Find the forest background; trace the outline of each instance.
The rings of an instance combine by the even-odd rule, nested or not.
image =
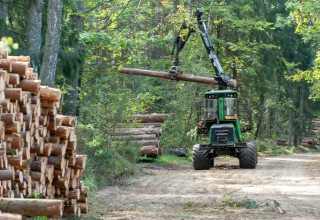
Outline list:
[[[126,67],[168,71],[172,65],[170,57],[174,39],[181,25],[184,21],[193,26],[195,21],[192,15],[197,7],[203,7],[207,27],[215,45],[217,54],[227,74],[238,81],[238,89],[240,96],[250,98],[253,115],[254,130],[244,136],[248,140],[257,140],[260,151],[271,143],[274,138],[288,138],[290,146],[298,146],[300,137],[310,136],[312,118],[320,115],[318,99],[320,95],[320,50],[320,0],[179,0],[169,1],[141,0],[0,0],[0,36],[12,37],[2,39],[0,47],[6,42],[19,44],[19,49],[11,51],[11,55],[31,55],[32,66],[40,75],[41,83],[62,89],[64,94],[61,113],[66,114],[78,115],[79,124],[77,129],[79,141],[78,152],[89,154],[89,160],[84,181],[94,190],[138,170],[134,164],[140,159],[138,146],[129,142],[123,145],[115,144],[109,135],[134,113],[168,113],[160,142],[163,148],[180,148],[191,149],[193,144],[205,138],[196,134],[196,103],[204,99],[204,94],[210,87],[204,85],[119,74],[119,69]],[[180,55],[183,73],[211,77],[215,75],[199,34],[194,32]]]

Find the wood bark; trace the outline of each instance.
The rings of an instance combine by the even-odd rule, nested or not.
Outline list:
[[[3,1],[0,1],[0,19],[2,24],[3,22],[3,24],[7,21],[8,15],[8,3]],[[2,33],[1,29],[0,32],[1,34],[5,34],[6,33]]]
[[[15,178],[15,174],[14,170],[0,170],[0,179],[1,181],[6,180],[14,180]]]
[[[23,89],[22,90],[31,92],[33,95],[37,96],[40,90],[40,82],[41,84],[40,80],[21,80],[19,87]]]
[[[12,61],[12,72],[18,74],[23,77],[26,75],[27,75],[28,67],[29,67],[29,63],[25,62],[18,62],[14,61],[13,63]]]
[[[207,77],[196,76],[192,75],[178,74],[173,77],[175,78],[172,78],[173,76],[167,72],[154,71],[139,69],[128,68],[124,68],[119,72],[121,73],[133,75],[140,75],[152,77],[162,78],[166,79],[170,79],[193,82],[205,84],[218,85],[218,81],[213,78]]]
[[[165,120],[165,114],[137,114],[133,115],[129,118],[137,120],[141,123],[155,122],[159,122],[163,123]]]
[[[142,155],[146,155],[146,156],[151,158],[155,158],[159,155],[158,152],[158,148],[153,146],[145,146],[140,149],[140,154]]]
[[[81,210],[81,214],[87,214],[88,212],[88,204],[86,203],[77,203],[77,205],[80,209]]]
[[[40,53],[42,41],[41,35],[42,33],[42,18],[43,4],[43,0],[29,0],[28,11],[27,9],[28,14],[28,18],[27,25],[28,26],[26,36],[27,34],[27,40],[28,52],[31,57],[31,62],[33,67],[36,72],[39,70],[40,58]]]
[[[33,216],[31,217],[38,216],[59,217],[61,217],[63,213],[63,200],[57,200],[35,199],[11,199],[4,198],[0,199],[0,207],[1,211],[6,212],[17,214],[20,214],[24,216]]]
[[[22,216],[17,214],[5,213],[0,213],[0,220],[22,220]]]
[[[61,97],[61,90],[52,88],[47,86],[40,86],[40,99],[43,100],[48,101],[59,102]]]
[[[78,89],[81,85],[81,80],[82,70],[80,66],[79,72],[72,81],[71,83],[72,87],[72,89],[69,94],[66,94],[65,97],[66,105],[63,106],[63,110],[64,114],[71,115],[79,115],[78,98]],[[79,0],[81,1],[77,1],[77,5],[79,13],[75,13],[75,14],[72,18],[74,22],[73,28],[76,30],[82,31],[83,30],[85,18],[80,14],[85,11],[84,1]],[[79,53],[82,47],[82,46],[79,42],[73,48],[74,52]]]
[[[115,131],[117,132],[111,135],[115,136],[132,135],[141,135],[150,134],[154,134],[158,137],[162,133],[161,129],[155,128],[131,128],[127,129],[118,129]]]
[[[47,85],[53,87],[54,85],[55,76],[60,42],[61,30],[61,19],[62,7],[63,3],[62,0],[49,0],[47,11],[47,27],[45,40],[44,51],[40,74],[40,78],[43,85]]]

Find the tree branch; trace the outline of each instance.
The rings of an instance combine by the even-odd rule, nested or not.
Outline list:
[[[132,1],[133,0],[129,0],[129,1],[125,6],[124,8],[117,17],[113,20],[108,20],[110,21],[101,28],[97,30],[100,31],[104,29],[110,25],[119,18],[128,7],[129,5]]]
[[[105,2],[101,2],[99,3],[93,7],[84,12],[85,13],[86,13],[90,12],[103,5],[104,3]],[[113,1],[114,0],[111,0],[107,1],[107,3],[109,3]],[[109,7],[111,6],[106,6]]]

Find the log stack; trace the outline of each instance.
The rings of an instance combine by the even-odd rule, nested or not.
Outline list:
[[[311,137],[306,137],[302,139],[301,144],[302,146],[310,148],[315,148],[317,144],[318,146],[319,144],[319,140],[317,138]]]
[[[61,91],[47,86],[42,86],[37,74],[29,66],[30,58],[23,56],[9,56],[1,52],[0,63],[0,94],[1,98],[0,113],[0,211],[10,212],[27,216],[37,216],[40,210],[28,208],[28,212],[17,213],[7,208],[14,205],[19,199],[42,197],[41,203],[48,204],[48,209],[57,211],[53,213],[46,211],[48,217],[57,217],[62,215],[76,217],[87,213],[88,209],[86,201],[88,190],[83,184],[81,178],[85,168],[86,155],[76,155],[77,139],[75,133],[75,127],[77,123],[76,117],[60,115],[57,113],[60,106]],[[21,206],[25,208],[29,199],[25,199]],[[12,199],[7,205],[2,198]],[[31,201],[31,205],[36,206],[37,202]],[[61,202],[61,210],[58,202],[54,198]]]
[[[165,120],[165,114],[152,113],[154,114],[135,114],[130,117],[130,122],[126,124],[126,128],[118,129],[116,131],[112,136],[113,140],[121,143],[127,139],[131,139],[133,142],[141,144],[142,146],[140,150],[141,155],[145,155],[151,158],[155,158],[162,154],[162,149],[160,146],[160,137],[162,133],[161,125]],[[130,128],[130,124],[131,123],[133,123],[134,128]]]
[[[312,122],[314,126],[312,130],[311,129],[311,134],[313,135],[320,136],[320,118],[314,118],[313,117]]]

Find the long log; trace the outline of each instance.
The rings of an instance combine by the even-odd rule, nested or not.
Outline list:
[[[155,134],[152,134],[148,135],[141,135],[125,136],[114,136],[113,139],[114,140],[118,141],[130,139],[135,140],[157,140],[157,138]]]
[[[124,68],[119,72],[121,73],[133,75],[141,75],[145,76],[161,78],[168,79],[173,79],[177,80],[193,82],[206,84],[217,85],[218,85],[218,81],[213,78],[207,77],[196,76],[192,75],[178,74],[173,77],[175,78],[172,78],[172,74],[170,74],[167,72],[153,71],[140,69],[128,68]]]
[[[152,134],[156,134],[156,136],[160,136],[162,132],[163,131],[159,128],[128,128],[126,129],[116,129],[116,132],[111,135],[115,136],[119,136],[132,135],[139,135]]]
[[[20,214],[24,216],[41,216],[54,217],[58,217],[62,216],[63,212],[63,200],[57,200],[35,199],[11,199],[3,198],[1,199],[0,200],[0,210],[4,212],[12,213],[16,214]]]
[[[20,215],[8,213],[0,213],[0,220],[22,220],[22,216]]]
[[[136,114],[131,116],[131,117],[129,118],[138,120],[142,123],[155,122],[162,122],[162,124],[165,120],[165,114],[159,114],[153,113],[155,114]]]

